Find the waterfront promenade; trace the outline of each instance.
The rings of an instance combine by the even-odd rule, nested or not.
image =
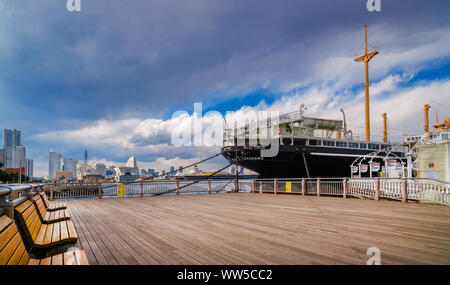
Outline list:
[[[411,202],[380,201],[333,197],[239,193],[224,193],[212,195],[189,195],[130,198],[79,199],[66,201],[79,237],[76,247],[85,250],[89,264],[365,264],[369,257],[365,253],[369,247],[378,247],[381,251],[381,264],[450,264],[450,206]]]

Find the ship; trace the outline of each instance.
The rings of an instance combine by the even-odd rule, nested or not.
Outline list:
[[[344,110],[342,108],[343,119],[336,119],[318,118],[305,115],[305,107],[302,103],[297,110],[274,117],[267,118],[246,125],[240,128],[224,129],[223,139],[222,156],[231,163],[244,167],[258,173],[260,178],[287,178],[342,177],[365,176],[369,177],[385,176],[391,163],[400,177],[406,160],[405,149],[401,142],[389,142],[387,134],[386,112],[382,115],[384,122],[384,132],[382,141],[371,140],[370,129],[369,102],[369,85],[368,65],[370,60],[380,52],[376,50],[368,53],[367,42],[367,26],[365,26],[365,53],[353,60],[365,63],[365,139],[355,137],[351,130],[347,129]],[[276,144],[277,148],[276,155],[268,156],[264,154],[273,148]],[[259,138],[261,133],[265,133],[264,139]]]

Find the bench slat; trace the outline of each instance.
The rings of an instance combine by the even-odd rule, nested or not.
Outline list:
[[[3,250],[3,249],[14,236],[17,231],[18,231],[16,226],[13,224],[4,230],[0,235],[0,251]]]
[[[0,233],[8,226],[12,223],[12,220],[10,219],[5,215],[6,216],[1,216],[0,219]]]
[[[0,265],[6,265],[12,256],[19,245],[21,241],[21,238],[19,233],[17,232],[11,240],[4,248],[0,253]]]
[[[51,261],[52,265],[64,265],[63,260],[63,254],[59,254],[52,256],[52,260]]]
[[[24,243],[22,241],[21,236],[20,239],[18,246],[15,251],[14,253],[8,262],[8,265],[14,265],[19,264],[19,262],[23,255],[26,250],[25,249]],[[20,235],[19,232],[18,235]]]

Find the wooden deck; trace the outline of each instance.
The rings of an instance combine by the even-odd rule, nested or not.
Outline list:
[[[90,264],[366,264],[368,257],[365,253],[369,247],[378,247],[381,251],[381,264],[450,264],[450,207],[438,205],[351,199],[327,197],[280,195],[266,195],[242,193],[167,196],[136,198],[85,199],[66,201],[80,239],[75,246],[85,250]]]

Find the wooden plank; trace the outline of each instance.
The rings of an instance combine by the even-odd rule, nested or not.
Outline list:
[[[51,265],[52,257],[47,257],[41,260],[40,261],[39,265]]]
[[[29,262],[30,258],[29,253],[25,250],[19,262],[19,265],[27,265]]]
[[[88,221],[88,215],[84,215],[83,217],[87,221],[83,223],[87,229],[88,227],[90,244],[97,259],[100,260],[101,264],[105,264],[112,265],[119,264],[115,256],[110,249],[106,244],[109,240],[107,239],[104,240],[99,238],[96,230],[99,224],[95,222]]]
[[[41,222],[37,214],[33,216],[35,217],[34,218],[31,224],[28,228],[29,230],[28,232],[31,237],[32,241],[36,241],[36,239],[38,235],[41,228],[42,223]]]
[[[13,224],[4,230],[0,235],[0,252],[14,236],[18,231],[18,230],[15,224]]]
[[[64,261],[64,265],[77,265],[76,260],[75,252],[71,251],[63,254]]]
[[[72,221],[70,220],[64,221],[68,224],[67,225],[69,236],[69,238],[74,241],[79,238],[78,237],[77,232],[76,233],[75,227]]]
[[[0,233],[8,226],[12,223],[12,220],[8,217],[5,215],[0,217]]]
[[[52,256],[52,260],[51,261],[52,265],[64,265],[63,258],[63,254],[59,254]]]
[[[60,231],[61,223],[59,222],[53,224],[53,230],[52,234],[51,243],[53,245],[57,244],[61,242],[61,238]],[[63,226],[65,226],[64,224]]]
[[[67,227],[67,222],[63,221],[61,222],[60,223],[60,235],[61,241],[64,241],[69,239],[69,235]]]
[[[28,265],[38,265],[40,264],[40,260],[38,259],[30,259],[28,263]]]
[[[87,229],[85,229],[84,225],[81,220],[79,221],[78,222],[79,215],[72,215],[72,220],[77,226],[76,225],[77,234],[81,237],[77,240],[77,244],[81,246],[81,248],[85,251],[89,264],[99,264],[91,246],[90,242],[90,234]],[[76,204],[77,203],[73,203],[69,205],[68,204],[68,209],[72,212],[78,210]]]
[[[42,224],[40,228],[37,232],[36,238],[34,239],[34,243],[39,246],[43,246],[45,243],[45,239],[47,231],[47,229],[49,225],[43,224]]]
[[[8,265],[18,265],[24,253],[25,252],[26,252],[24,244],[21,239],[20,240],[19,244],[14,253],[8,262]]]
[[[13,255],[15,251],[18,247],[21,242],[21,238],[19,233],[17,232],[11,240],[4,248],[1,252],[0,255],[0,265],[6,265],[10,259]]]
[[[15,207],[15,211],[16,210],[20,213],[22,213],[30,206],[31,202],[31,201],[28,200],[19,205]]]
[[[89,265],[89,263],[88,261],[84,250],[78,250],[74,251],[76,258],[77,265]]]
[[[46,226],[45,229],[45,233],[43,241],[43,245],[45,245],[47,246],[52,244],[53,230],[54,224],[50,224],[46,225],[43,224],[42,227],[43,229],[45,225]]]

